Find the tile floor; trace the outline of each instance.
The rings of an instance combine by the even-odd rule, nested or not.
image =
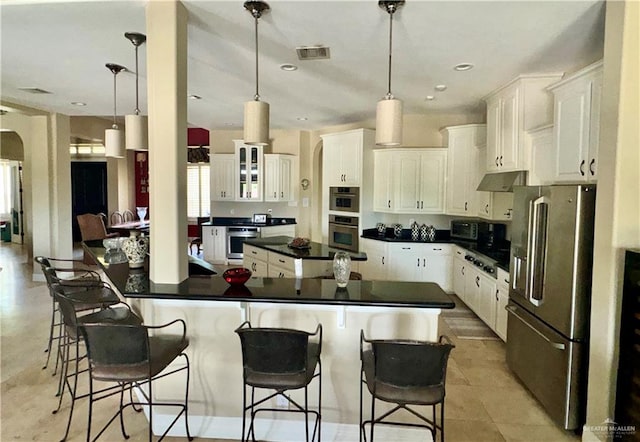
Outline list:
[[[0,372],[1,385],[0,396],[0,440],[4,442],[23,440],[44,441],[58,441],[64,433],[69,403],[67,399],[58,415],[50,414],[57,404],[55,378],[51,377],[52,369],[42,370],[45,357],[44,349],[50,316],[50,300],[45,284],[32,281],[31,264],[21,246],[0,242],[0,353],[1,357]],[[511,374],[505,363],[505,346],[501,341],[483,340],[463,340],[455,338],[442,320],[441,332],[450,336],[456,345],[451,355],[447,380],[446,419],[447,441],[541,441],[578,441],[579,437],[558,429],[528,392]],[[69,441],[84,441],[86,424],[86,401],[80,401],[75,411]],[[127,430],[131,433],[131,441],[146,440],[147,420],[141,415],[129,412],[126,417]],[[116,423],[99,439],[106,441],[124,441]],[[108,419],[112,406],[104,401],[96,406],[97,419]],[[186,439],[167,438],[168,442]]]

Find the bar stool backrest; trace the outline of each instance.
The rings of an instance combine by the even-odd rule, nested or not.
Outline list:
[[[244,328],[237,330],[241,341],[244,368],[245,372],[280,374],[304,373],[306,369],[308,343],[310,334],[304,331],[278,328]]]
[[[147,330],[145,326],[141,325],[99,324],[83,324],[80,328],[87,344],[88,357],[93,370],[104,368],[109,369],[109,366],[143,365],[149,363],[149,346]]]
[[[375,364],[375,371],[374,376],[377,381],[397,386],[416,387],[435,386],[444,385],[449,354],[453,347],[451,344],[404,340],[371,340]]]

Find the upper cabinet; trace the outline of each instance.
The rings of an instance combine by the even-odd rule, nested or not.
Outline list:
[[[442,130],[443,139],[448,146],[447,189],[447,195],[446,214],[475,216],[477,212],[476,189],[483,175],[477,167],[481,160],[479,147],[484,145],[486,138],[486,126],[482,124],[471,124],[467,125],[448,127]]]
[[[434,148],[413,148],[409,149],[380,149],[374,150],[374,170],[376,178],[374,182],[374,211],[381,212],[416,214],[423,213],[444,213],[446,182],[445,178],[447,167],[447,150]]]
[[[236,162],[237,170],[236,174],[237,190],[237,200],[242,201],[262,201],[263,150],[263,146],[246,145],[240,140],[234,140],[236,153]]]
[[[366,133],[361,129],[338,133],[322,135],[323,145],[323,157],[330,160],[323,162],[323,174],[324,186],[360,186],[362,182],[362,165],[365,140]]]
[[[297,164],[296,157],[292,155],[276,154],[264,154],[265,177],[264,184],[264,201],[292,201],[294,197],[292,190],[292,174]]]
[[[548,88],[554,95],[554,124],[553,135],[554,167],[555,174],[552,179],[555,182],[572,182],[595,181],[597,177],[597,167],[599,135],[600,106],[602,86],[602,60],[577,72]]]
[[[235,201],[236,161],[235,154],[210,154],[210,196],[212,201]]]
[[[560,75],[522,75],[485,98],[487,105],[487,153],[486,157],[487,172],[496,172],[520,170],[526,169],[525,158],[525,131],[543,124],[550,123],[552,119],[553,102],[549,93],[545,88],[562,77]]]

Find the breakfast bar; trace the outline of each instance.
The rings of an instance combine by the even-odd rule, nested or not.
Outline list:
[[[318,323],[323,324],[322,365],[322,432],[324,440],[357,440],[360,378],[359,341],[360,329],[370,338],[404,338],[436,341],[438,334],[438,319],[441,309],[453,309],[454,303],[436,283],[421,283],[351,280],[345,288],[338,288],[334,279],[316,278],[251,278],[244,285],[230,286],[215,267],[194,258],[190,261],[190,276],[180,284],[156,284],[148,279],[148,261],[143,269],[129,269],[128,264],[109,264],[104,261],[104,250],[99,243],[87,242],[84,247],[96,260],[114,286],[143,318],[146,324],[163,324],[178,318],[185,319],[190,343],[187,352],[191,360],[191,373],[189,422],[192,434],[198,437],[240,439],[242,424],[242,360],[239,340],[233,331],[246,319],[256,327],[282,327],[313,331]],[[256,421],[256,437],[262,440],[295,440],[304,430],[304,423],[295,414],[273,417],[265,412]],[[174,384],[168,380],[154,385],[154,396],[161,401],[175,400],[183,394],[178,383]],[[159,427],[171,420],[171,416],[154,413],[154,425],[159,421]],[[172,435],[185,435],[183,424],[177,423]],[[292,398],[302,400],[301,391],[292,391]],[[317,385],[311,385],[309,394],[313,397],[317,392]],[[403,430],[411,440],[413,430]],[[380,428],[380,437],[387,440],[384,436],[385,428]],[[281,406],[274,400],[273,407]]]

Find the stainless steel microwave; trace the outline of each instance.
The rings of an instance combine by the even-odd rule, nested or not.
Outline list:
[[[359,212],[359,187],[330,187],[330,194],[329,209],[333,211],[355,212]]]
[[[450,234],[451,238],[474,241],[478,240],[478,234],[480,222],[471,220],[452,220],[451,225]]]

